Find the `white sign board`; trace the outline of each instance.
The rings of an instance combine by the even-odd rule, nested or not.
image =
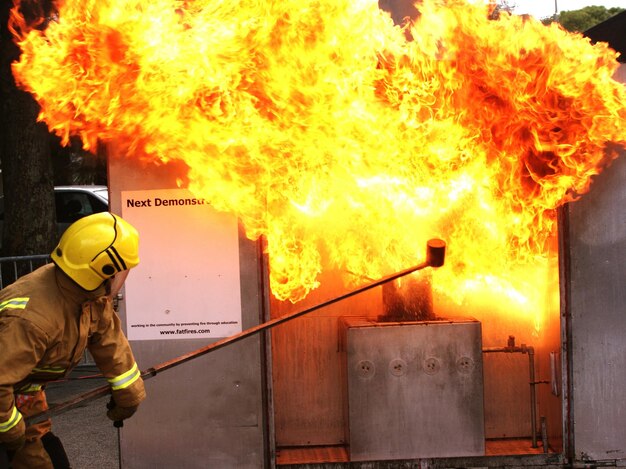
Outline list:
[[[209,201],[197,198],[189,190],[179,189],[127,191],[121,192],[122,216],[139,231],[140,264],[130,272],[125,285],[127,336],[130,340],[146,340],[216,338],[226,337],[241,332],[241,307],[238,226],[236,217],[218,212],[212,208]]]

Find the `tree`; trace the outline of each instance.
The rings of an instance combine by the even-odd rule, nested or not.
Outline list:
[[[564,11],[559,14],[556,21],[565,29],[572,32],[583,32],[598,24],[603,22],[615,15],[624,11],[624,8],[615,7],[607,9],[605,6],[588,6],[578,10],[568,11]],[[554,18],[547,18],[542,20],[545,25],[553,22]]]
[[[5,0],[1,2],[0,19],[0,159],[2,166],[4,201],[4,214],[1,256],[50,253],[56,242],[56,212],[54,200],[54,185],[75,184],[106,184],[106,155],[102,154],[95,156],[83,150],[79,141],[73,138],[69,146],[63,148],[57,136],[50,134],[45,123],[36,122],[40,109],[34,98],[28,93],[18,89],[11,71],[11,63],[19,59],[20,52],[8,28],[9,11],[12,6],[10,0]],[[41,28],[45,27],[45,18],[49,18],[54,10],[54,2],[50,0],[21,0],[21,11],[30,24]]]
[[[50,136],[46,125],[36,121],[40,108],[31,95],[17,88],[11,70],[11,63],[19,58],[20,51],[12,39],[8,26],[9,11],[12,6],[9,1],[2,1],[0,16],[0,156],[2,163],[2,170],[4,197],[4,211],[2,255],[26,255],[46,253],[52,251],[56,233],[52,162],[50,156]],[[35,4],[22,5],[28,18],[35,22],[50,12],[51,4]]]

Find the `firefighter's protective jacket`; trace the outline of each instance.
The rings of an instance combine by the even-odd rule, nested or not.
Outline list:
[[[0,431],[8,442],[11,438],[10,433],[17,433],[22,417],[16,406],[15,394],[37,393],[46,382],[64,377],[78,364],[87,348],[111,386],[113,396],[117,404],[124,407],[136,406],[145,398],[144,384],[127,340],[122,331],[120,322],[103,287],[93,292],[83,290],[53,264],[49,264],[21,278],[0,292]]]

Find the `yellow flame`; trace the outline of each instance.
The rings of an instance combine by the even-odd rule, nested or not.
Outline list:
[[[26,31],[17,9],[12,13],[23,55],[13,69],[17,81],[41,103],[41,119],[66,140],[73,134],[81,135],[86,148],[93,148],[98,140],[114,140],[128,149],[130,156],[149,161],[185,160],[190,189],[219,209],[239,216],[251,239],[266,235],[271,267],[271,289],[276,298],[298,301],[318,286],[318,276],[324,268],[341,269],[362,278],[374,278],[418,263],[428,237],[442,237],[448,244],[447,265],[437,273],[439,287],[460,296],[479,287],[503,292],[504,301],[526,305],[545,301],[529,292],[523,266],[547,265],[555,232],[555,208],[589,189],[591,178],[614,158],[605,142],[626,143],[625,86],[613,80],[617,54],[605,44],[591,45],[587,39],[530,19],[502,14],[498,21],[488,20],[489,4],[430,0],[416,5],[421,14],[406,30],[396,26],[374,0],[261,1],[67,0],[45,31]]]

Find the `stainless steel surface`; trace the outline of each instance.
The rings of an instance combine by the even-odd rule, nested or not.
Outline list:
[[[571,316],[572,420],[575,459],[588,460],[626,459],[626,408],[623,404],[626,385],[626,343],[624,339],[626,331],[626,157],[622,156],[604,173],[598,176],[590,193],[569,207],[570,279],[568,304]]]
[[[438,321],[407,323],[376,323],[366,320],[346,319],[344,326],[345,361],[347,381],[347,439],[349,443],[351,460],[355,461],[484,455],[485,447],[484,432],[481,324],[472,320]]]
[[[578,201],[568,205],[564,234],[567,244],[561,254],[566,260],[563,275],[566,311],[570,318],[570,373],[571,413],[566,424],[571,430],[569,441],[571,453],[577,461],[620,460],[619,466],[626,460],[626,408],[624,404],[626,384],[626,290],[626,153],[595,178],[591,190]],[[626,65],[621,65],[621,80],[626,82]]]
[[[147,397],[133,418],[126,422],[120,432],[120,454],[121,468],[143,469],[164,468],[188,469],[193,468],[228,468],[257,469],[268,467],[266,419],[263,383],[264,372],[262,336],[257,335],[171,370],[146,382]],[[175,187],[175,171],[167,167],[160,168],[133,166],[132,162],[111,157],[109,172],[112,208],[119,212],[121,190],[148,190],[165,187]],[[260,323],[262,302],[259,261],[261,251],[258,245],[239,234],[239,265],[232,266],[239,271],[241,282],[241,315],[243,328],[248,328]],[[207,339],[130,341],[140,369],[144,369],[206,345]],[[120,316],[125,317],[125,303],[120,304]],[[172,278],[172,289],[177,282]],[[166,249],[175,249],[169,244]]]

